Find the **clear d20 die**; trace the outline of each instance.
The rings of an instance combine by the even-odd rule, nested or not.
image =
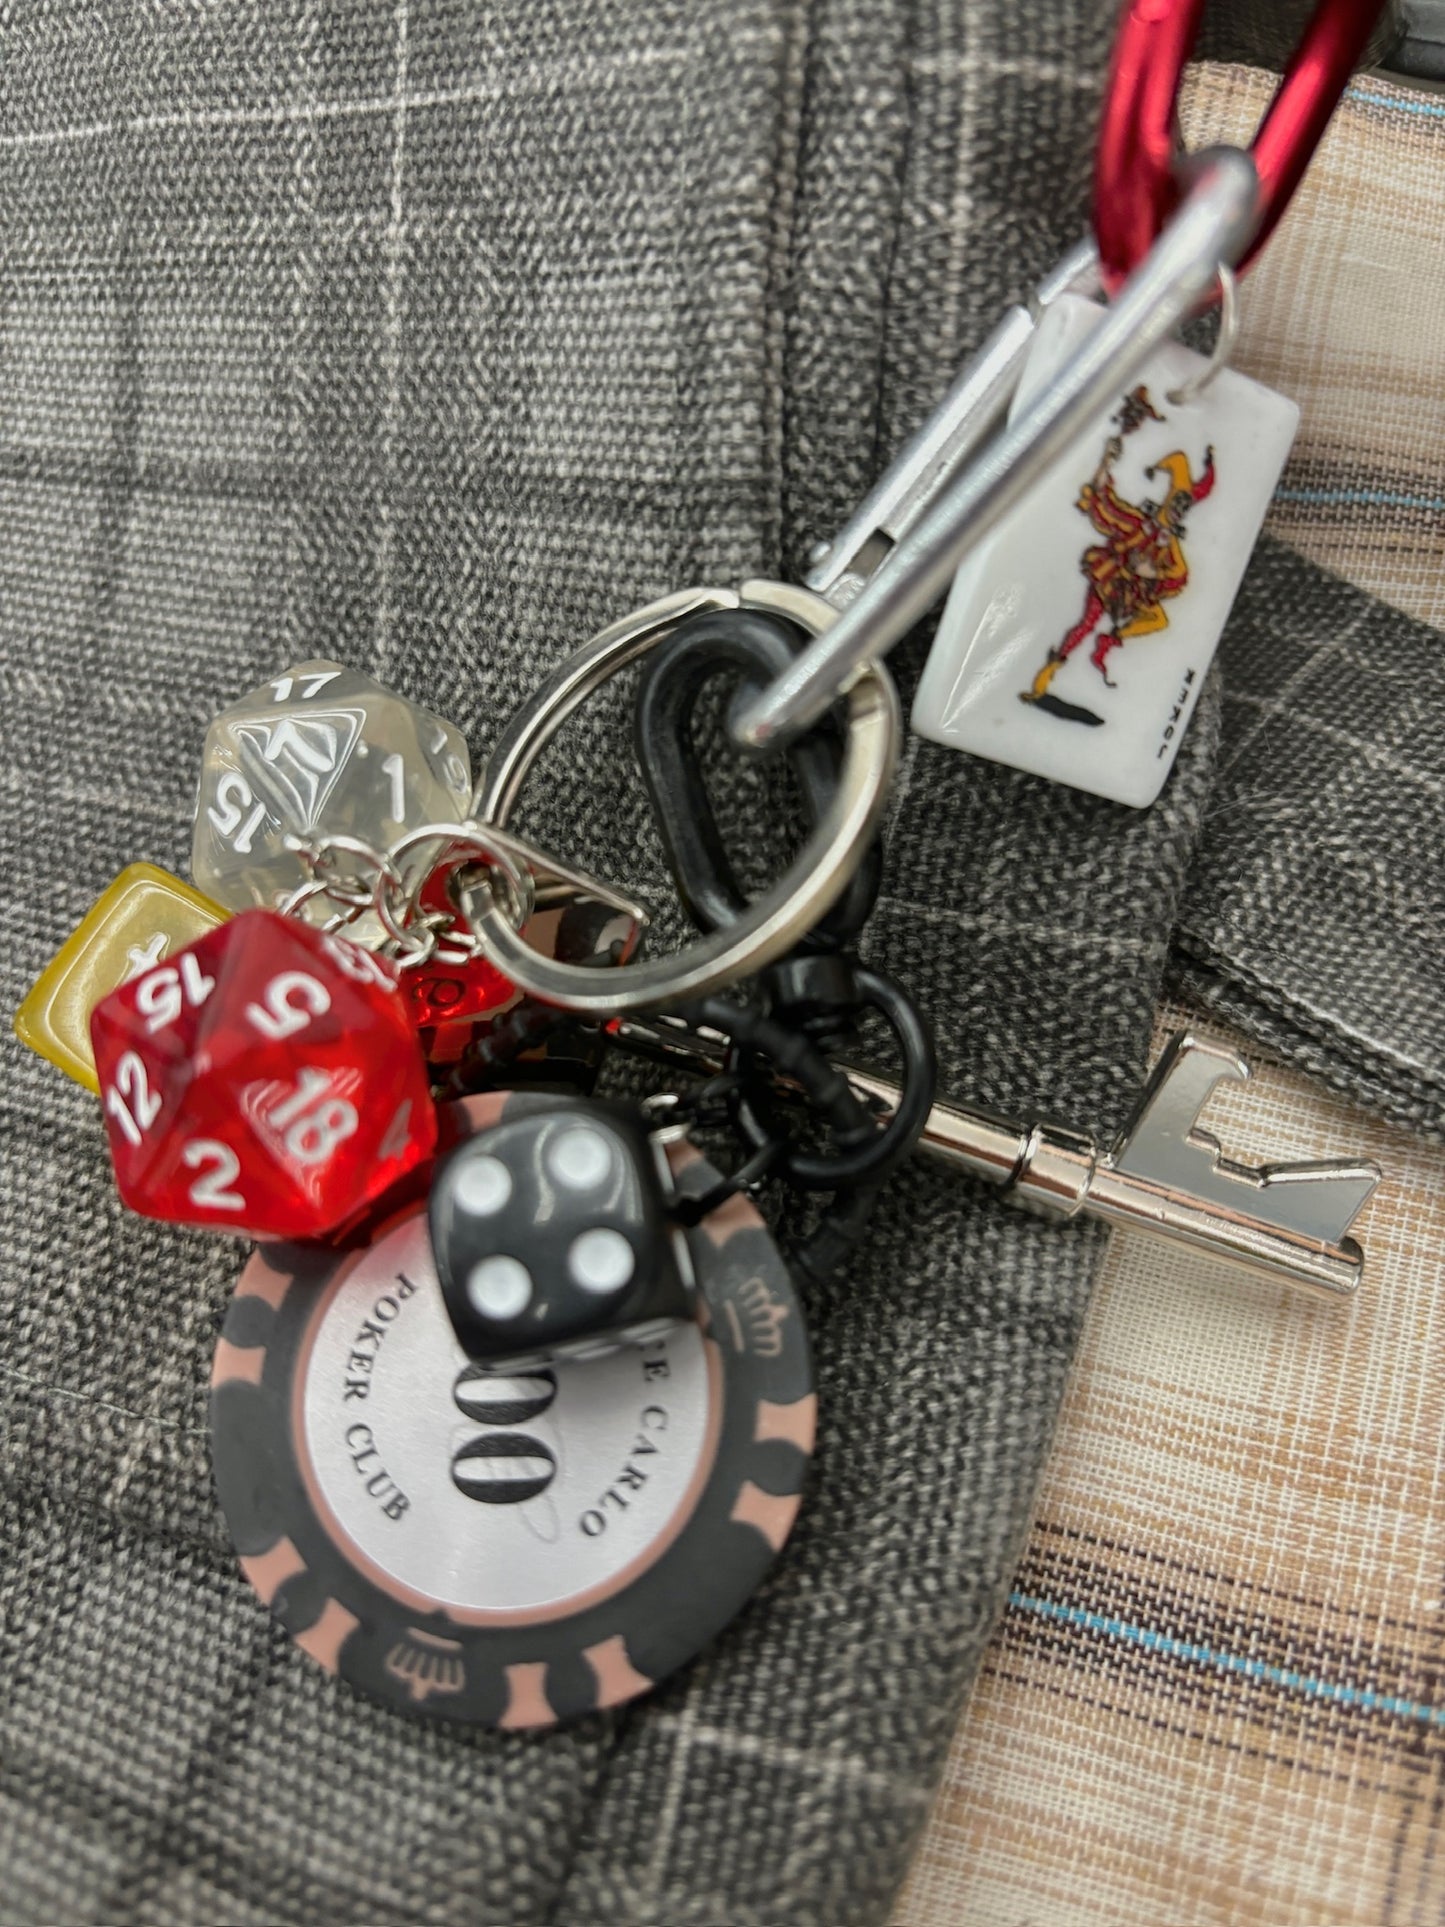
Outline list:
[[[406,832],[428,822],[454,820],[469,809],[472,781],[466,744],[457,728],[395,694],[367,676],[327,660],[301,664],[254,690],[212,722],[205,740],[192,846],[192,874],[200,888],[227,908],[272,907],[305,877],[300,859],[285,847],[285,838],[349,835],[382,850]],[[322,921],[336,906],[318,902],[315,917]]]

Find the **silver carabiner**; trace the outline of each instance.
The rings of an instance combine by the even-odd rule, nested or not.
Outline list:
[[[1033,311],[1013,308],[956,381],[943,402],[835,540],[814,557],[807,586],[842,612],[734,722],[735,734],[749,748],[770,747],[816,723],[862,671],[888,653],[943,596],[966,553],[998,524],[1082,430],[1128,383],[1174,328],[1203,302],[1250,241],[1257,215],[1258,181],[1252,158],[1242,150],[1219,147],[1189,162],[1190,186],[1178,210],[1135,273],[1123,284],[1100,323],[1037,398],[966,467],[962,466],[997,420],[1017,384],[1040,311],[1064,292],[1094,292],[1099,268],[1092,243],[1075,250],[1036,290]]]
[[[1031,292],[1027,306],[1011,306],[957,377],[947,394],[903,449],[833,541],[820,543],[811,556],[805,585],[842,611],[882,567],[948,482],[996,424],[1015,391],[1031,342],[1044,313],[1063,294],[1097,297],[1102,286],[1097,248],[1091,240],[1080,243]]]

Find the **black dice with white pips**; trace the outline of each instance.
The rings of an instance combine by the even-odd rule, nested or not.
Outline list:
[[[585,1100],[506,1120],[464,1142],[439,1166],[428,1204],[431,1237],[445,1302],[459,1341],[470,1356],[491,1365],[535,1363],[613,1349],[620,1343],[645,1341],[674,1320],[693,1317],[693,1298],[685,1247],[670,1219],[662,1166],[650,1139],[628,1116],[600,1103]]]

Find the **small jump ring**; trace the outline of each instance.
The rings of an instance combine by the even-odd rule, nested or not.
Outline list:
[[[321,880],[314,879],[303,882],[276,902],[276,911],[283,916],[297,917],[308,902],[321,897],[331,897],[329,885]],[[355,920],[359,909],[342,906],[317,927],[330,934],[339,933],[346,924]]]
[[[370,906],[381,924],[389,942],[400,947],[401,957],[396,960],[421,962],[429,958],[435,947],[435,935],[429,926],[420,929],[411,914],[415,906],[412,894],[403,886],[401,893],[389,888],[386,874],[379,874]]]
[[[535,898],[531,870],[506,846],[513,841],[492,834],[490,825],[468,822],[427,823],[405,834],[391,846],[387,856],[402,890],[389,897],[386,877],[379,877],[373,906],[394,941],[416,943],[408,928],[419,890],[437,871],[450,871],[478,859],[501,873],[505,884],[508,917],[519,930],[531,916]],[[416,847],[430,843],[442,846],[438,854],[410,886],[402,879],[402,860]]]
[[[311,881],[335,902],[359,913],[372,906],[376,884],[363,885],[359,875],[344,876],[334,873],[337,859],[344,856],[357,859],[362,866],[384,876],[391,870],[394,886],[402,883],[387,854],[359,838],[344,833],[320,838],[313,843],[296,836],[287,836],[286,847],[298,856]]]
[[[402,939],[391,938],[392,958],[399,971],[405,972],[429,964],[439,956],[441,934],[447,927],[450,920],[436,913],[429,913],[402,927],[404,932]]]
[[[307,903],[325,892],[325,885],[313,879],[307,879],[296,885],[293,889],[277,899],[275,907],[278,913],[285,916],[296,916]]]
[[[1167,392],[1166,399],[1175,406],[1190,406],[1198,401],[1229,362],[1237,339],[1239,323],[1238,287],[1235,270],[1223,262],[1218,269],[1218,282],[1220,293],[1220,321],[1213,350],[1206,367],[1179,387]]]

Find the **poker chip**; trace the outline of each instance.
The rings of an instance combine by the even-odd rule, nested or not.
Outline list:
[[[542,1727],[632,1699],[687,1662],[742,1609],[792,1529],[813,1440],[815,1404],[804,1324],[785,1262],[753,1206],[735,1197],[687,1234],[698,1285],[698,1319],[601,1356],[524,1370],[487,1370],[468,1359],[455,1338],[436,1278],[424,1203],[409,1206],[357,1250],[274,1244],[259,1248],[237,1284],[211,1374],[213,1455],[219,1495],[248,1581],[311,1659],[374,1698],[418,1714],[505,1728]],[[552,1099],[513,1091],[448,1107],[458,1135]],[[678,1190],[700,1195],[717,1177],[691,1145],[670,1147]]]

